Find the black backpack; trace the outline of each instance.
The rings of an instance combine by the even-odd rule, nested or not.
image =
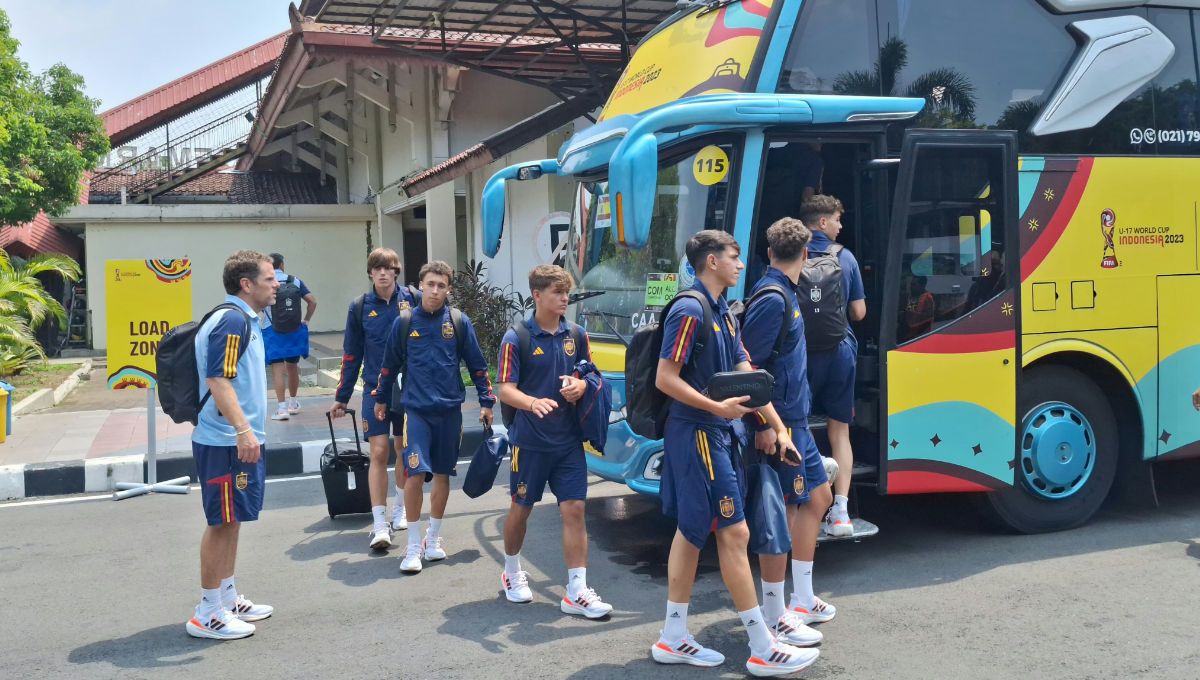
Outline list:
[[[531,352],[532,336],[527,326],[523,321],[511,327],[518,339],[517,350],[523,366],[528,366],[532,358]],[[501,419],[506,428],[511,428],[518,409],[504,402],[500,402],[501,410]],[[583,348],[582,327],[569,322],[569,334],[577,348]],[[520,390],[520,381],[517,386]]]
[[[204,316],[199,322],[193,321],[171,328],[161,339],[156,354],[156,365],[158,398],[163,411],[176,423],[188,422],[195,425],[201,410],[211,396],[210,391],[202,399],[199,395],[199,373],[196,361],[195,346],[199,330],[212,315],[222,309],[235,310],[246,319],[246,327],[242,334],[238,349],[238,361],[244,354],[250,341],[252,319],[238,306],[231,303],[222,303]]]
[[[845,292],[842,285],[842,270],[838,256],[844,248],[839,244],[833,244],[826,253],[811,253],[800,276],[799,297],[802,315],[804,319],[807,347],[808,351],[823,351],[835,348],[846,337],[848,330]]]
[[[672,400],[656,386],[657,368],[664,335],[663,323],[672,307],[683,297],[690,297],[699,301],[703,312],[702,329],[694,335],[693,357],[703,350],[706,343],[712,336],[712,311],[707,298],[700,292],[690,289],[678,293],[663,309],[657,322],[640,326],[633,334],[625,355],[626,405],[627,421],[633,432],[648,439],[657,440],[662,439],[668,410]]]
[[[270,317],[273,330],[279,333],[291,333],[299,329],[301,322],[301,316],[300,303],[302,299],[300,288],[296,285],[294,276],[289,275],[280,284],[276,294],[276,302],[272,305]]]
[[[778,295],[783,298],[785,308],[783,320],[770,357],[765,361],[760,362],[758,367],[771,372],[775,362],[782,352],[783,347],[789,334],[794,313],[792,298],[782,286],[775,284],[769,284],[756,291],[746,301],[736,301],[730,304],[730,312],[737,320],[741,329],[745,328],[744,322],[746,313],[755,302],[769,295]]]

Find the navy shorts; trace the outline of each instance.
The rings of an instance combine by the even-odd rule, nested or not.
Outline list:
[[[848,336],[835,349],[808,353],[808,377],[812,394],[812,412],[845,423],[851,423],[854,415],[854,391],[856,374],[857,352],[856,343]]]
[[[676,519],[679,530],[686,539],[698,548],[703,548],[710,534],[717,529],[744,522],[745,475],[731,428],[696,423],[668,416],[664,436],[664,462],[662,470],[661,496],[664,513]]]
[[[238,458],[236,446],[210,446],[192,441],[192,446],[197,475],[200,481],[202,501],[208,525],[212,526],[257,520],[262,507],[265,486],[266,448],[262,445],[259,461],[254,464],[243,463]]]
[[[403,438],[403,464],[406,478],[423,472],[427,483],[435,475],[455,475],[462,436],[462,414],[460,409],[454,408],[439,412],[408,410],[404,413]]]
[[[387,417],[382,421],[376,419],[374,412],[376,401],[370,390],[364,389],[363,393],[362,408],[360,412],[363,429],[363,436],[368,439],[375,436],[384,435],[400,436],[403,431],[403,414],[389,410]]]
[[[268,365],[274,365],[280,363],[294,364],[298,364],[300,357],[298,356],[291,357],[283,358],[279,358],[269,361],[268,360]]]
[[[797,449],[802,454],[803,464],[795,466],[789,465],[775,457],[766,458],[777,473],[785,503],[800,505],[808,503],[810,490],[828,482],[828,477],[825,470],[821,454],[806,424],[787,422],[788,431]]]
[[[520,505],[531,507],[541,500],[547,483],[559,503],[572,500],[585,500],[587,493],[587,468],[584,450],[581,444],[559,450],[535,450],[517,446],[512,447],[510,453],[510,494],[514,502]]]

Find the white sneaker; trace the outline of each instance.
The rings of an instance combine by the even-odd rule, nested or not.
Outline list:
[[[586,588],[578,593],[573,599],[568,596],[564,596],[560,603],[560,610],[564,613],[572,615],[583,616],[589,619],[598,619],[610,614],[613,609],[612,605],[604,602],[593,588]]]
[[[271,417],[272,420],[279,421],[284,421],[289,420],[290,416],[286,405],[281,403],[278,406],[275,412]]]
[[[794,611],[786,611],[772,628],[778,640],[790,645],[801,647],[808,647],[819,644],[823,639],[823,634],[819,631],[806,625],[801,615]]]
[[[838,537],[847,537],[853,535],[853,525],[845,508],[835,504],[830,509],[827,514],[823,525],[823,529],[828,535]]]
[[[746,664],[746,668],[749,673],[757,677],[772,677],[792,674],[811,666],[819,656],[819,651],[815,649],[804,649],[788,645],[778,640],[773,640],[771,647],[762,654],[752,653]]]
[[[714,650],[706,648],[699,644],[692,635],[688,634],[679,643],[670,643],[665,640],[660,633],[660,638],[651,649],[651,655],[654,661],[663,664],[686,664],[704,667],[714,667],[720,665],[725,661],[725,657],[720,653]]]
[[[394,506],[392,512],[391,528],[395,531],[407,530],[408,523],[405,514],[405,509],[401,506]]]
[[[441,536],[436,537],[431,544],[427,536],[422,545],[425,559],[431,561],[439,561],[445,559],[447,555],[443,547]]]
[[[369,545],[370,549],[378,551],[384,551],[391,547],[391,532],[386,524],[374,526]]]
[[[185,626],[186,632],[192,637],[222,640],[230,640],[248,637],[254,633],[256,629],[254,625],[240,620],[229,610],[221,609],[211,615],[202,617],[197,611],[187,622]]]
[[[802,621],[806,624],[827,622],[833,619],[836,615],[836,608],[832,605],[825,602],[818,597],[814,597],[814,604],[810,607],[800,606],[793,596],[789,608],[793,612],[799,615]]]
[[[526,603],[531,602],[533,598],[531,589],[528,584],[528,574],[524,570],[511,577],[506,571],[502,571],[500,579],[507,599],[511,602],[518,603]]]
[[[301,405],[297,399],[293,397],[289,402],[287,406],[287,410],[289,414],[294,415],[299,413],[301,409]]]
[[[406,554],[401,563],[400,568],[401,573],[414,574],[421,572],[423,567],[421,559],[422,557],[422,546],[418,544],[413,544],[409,543]]]
[[[274,610],[272,606],[263,604],[256,604],[239,594],[234,606],[229,610],[240,620],[246,622],[252,622],[266,619],[272,616]]]

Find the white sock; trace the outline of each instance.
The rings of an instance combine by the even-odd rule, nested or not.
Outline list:
[[[223,607],[231,610],[236,604],[238,594],[236,589],[234,576],[222,580],[220,584],[221,602]]]
[[[763,599],[763,603],[762,607],[763,613],[769,625],[773,625],[785,614],[784,591],[785,582],[773,583],[762,579]]]
[[[792,560],[793,592],[792,605],[810,609],[814,604],[814,596],[812,580],[813,561]]]
[[[414,521],[410,523],[408,530],[408,544],[410,547],[414,545],[420,545],[423,537],[421,532],[422,524],[420,521]]]
[[[688,633],[687,627],[688,603],[677,603],[668,600],[667,604],[666,617],[662,633],[663,639],[670,643],[675,643],[683,640]]]
[[[395,493],[393,508],[394,513],[397,511],[403,515],[405,511],[404,502],[404,491],[402,487],[396,486],[394,484],[393,488]]]
[[[385,512],[387,508],[383,505],[376,505],[372,507],[372,511],[374,523],[374,528],[377,529],[387,524]]]
[[[429,521],[429,526],[427,536],[428,541],[433,541],[440,536],[440,529],[442,522],[442,518],[435,518],[431,517]]]
[[[197,613],[202,616],[211,616],[216,614],[223,606],[221,596],[221,588],[215,589],[202,589],[202,595],[199,603],[197,607]]]
[[[277,410],[279,409],[286,410],[287,408],[287,402],[286,400],[284,401],[278,401],[277,404]]]
[[[573,599],[581,592],[587,588],[586,581],[586,567],[568,569],[567,596]]]
[[[753,653],[765,652],[770,649],[772,638],[771,632],[765,622],[762,612],[758,606],[748,610],[738,613],[747,631],[750,641],[750,647]]]
[[[841,511],[845,512],[847,508],[848,500],[848,496],[838,495],[834,495],[834,505]]]
[[[505,572],[510,576],[515,577],[521,570],[520,554],[519,553],[515,555],[505,555]]]

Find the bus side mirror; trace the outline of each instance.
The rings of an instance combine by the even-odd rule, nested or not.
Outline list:
[[[613,201],[613,212],[617,230],[618,241],[629,248],[639,249],[645,247],[648,242],[657,187],[658,159],[658,145],[654,133],[648,133],[631,140],[627,139],[625,152],[614,156],[611,167],[609,192]]]
[[[523,181],[540,179],[544,174],[557,174],[558,164],[555,159],[547,159],[529,163],[516,164],[505,168],[494,174],[486,183],[482,193],[483,251],[490,258],[495,257],[500,247],[505,219],[506,197],[505,185],[507,180]]]

